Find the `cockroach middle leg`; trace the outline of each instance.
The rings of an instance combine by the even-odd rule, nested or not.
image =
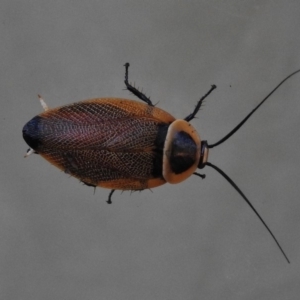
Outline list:
[[[115,191],[115,189],[112,189],[110,193],[107,201],[105,201],[109,204],[113,203],[112,202],[111,199],[113,194]]]
[[[153,106],[154,106],[152,102],[148,97],[133,86],[128,82],[128,71],[130,64],[128,63],[126,63],[124,64],[125,68],[125,78],[124,82],[126,86],[126,88],[141,100],[147,103],[148,105]]]

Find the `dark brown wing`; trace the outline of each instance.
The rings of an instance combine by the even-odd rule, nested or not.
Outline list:
[[[153,187],[165,183],[162,177],[162,152],[165,135],[169,124],[174,120],[172,116],[162,110],[132,100],[116,99],[94,99],[65,106],[47,111],[34,118],[25,125],[27,133],[31,140],[29,144],[32,148],[57,167],[88,184],[117,189],[124,189],[137,190]]]

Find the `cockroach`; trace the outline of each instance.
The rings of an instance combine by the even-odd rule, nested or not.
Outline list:
[[[289,259],[272,232],[248,199],[231,178],[215,165],[208,161],[208,150],[222,144],[237,131],[264,102],[288,79],[300,71],[295,71],[284,79],[231,131],[224,137],[214,144],[210,144],[205,140],[201,140],[196,130],[189,122],[195,118],[204,100],[217,87],[213,84],[208,92],[199,100],[192,113],[183,119],[176,119],[166,111],[156,107],[147,96],[129,83],[128,78],[129,63],[125,63],[125,84],[127,89],[145,103],[119,98],[97,98],[50,109],[39,95],[44,112],[31,119],[23,128],[23,138],[29,146],[26,156],[32,153],[39,154],[51,163],[63,171],[77,178],[86,185],[94,187],[98,186],[111,189],[107,202],[111,203],[112,194],[116,189],[123,190],[139,191],[156,187],[167,183],[176,184],[195,174],[203,179],[206,175],[195,172],[197,168],[201,169],[209,165],[223,176],[248,204],[269,232],[289,264]]]

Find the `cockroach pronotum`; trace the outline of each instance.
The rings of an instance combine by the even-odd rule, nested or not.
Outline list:
[[[23,128],[23,137],[30,148],[25,156],[35,153],[39,154],[51,163],[63,171],[77,178],[86,185],[94,187],[98,186],[111,189],[107,202],[111,203],[112,194],[116,189],[133,191],[153,188],[166,183],[176,184],[188,178],[193,174],[205,179],[205,174],[196,173],[196,168],[201,169],[209,165],[223,176],[249,205],[269,232],[284,256],[288,262],[290,261],[272,232],[259,214],[244,194],[228,175],[216,166],[208,161],[208,153],[210,149],[221,144],[234,134],[267,99],[287,80],[300,71],[295,71],[284,79],[231,131],[224,137],[214,144],[210,144],[205,140],[201,140],[197,132],[189,122],[195,118],[204,100],[217,86],[212,85],[210,89],[198,102],[192,113],[183,119],[177,119],[162,109],[155,107],[148,97],[129,83],[128,78],[129,63],[125,63],[125,84],[127,89],[145,103],[119,98],[97,98],[50,109],[39,95],[44,112],[31,119]]]

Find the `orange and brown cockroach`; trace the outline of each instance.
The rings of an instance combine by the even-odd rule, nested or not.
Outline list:
[[[128,78],[129,63],[125,63],[125,84],[127,89],[145,103],[119,98],[97,98],[50,109],[39,95],[44,112],[31,119],[23,128],[23,137],[30,148],[25,156],[34,153],[39,154],[51,163],[63,171],[77,178],[86,185],[96,187],[98,186],[111,189],[107,202],[111,203],[112,194],[116,189],[133,191],[153,188],[168,183],[175,184],[185,180],[193,174],[205,179],[205,175],[195,172],[197,168],[201,169],[206,166],[210,166],[222,175],[233,187],[249,205],[269,232],[284,256],[289,263],[288,258],[272,232],[257,211],[236,184],[220,169],[208,161],[208,153],[210,149],[224,142],[236,132],[265,101],[287,80],[300,71],[295,71],[284,79],[230,132],[218,142],[213,144],[208,144],[206,140],[201,140],[196,130],[189,122],[196,116],[204,100],[217,86],[212,85],[210,89],[198,102],[192,113],[183,119],[176,119],[167,112],[154,106],[149,98],[129,83]]]

